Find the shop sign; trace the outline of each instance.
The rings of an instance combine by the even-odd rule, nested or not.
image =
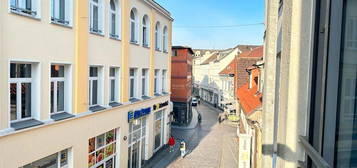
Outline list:
[[[144,108],[140,110],[133,111],[129,111],[128,114],[128,122],[131,122],[132,120],[140,118],[146,115],[150,114],[151,110],[151,109],[149,106],[148,108]]]
[[[169,102],[167,101],[163,103],[160,103],[153,105],[153,110],[156,110],[164,107],[168,105]]]

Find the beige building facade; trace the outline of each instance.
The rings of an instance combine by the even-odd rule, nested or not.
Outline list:
[[[12,167],[51,166],[71,168],[124,167],[139,168],[161,148],[168,139],[170,132],[171,105],[170,100],[171,43],[172,19],[169,12],[152,0],[29,0],[5,0],[0,2],[0,82],[0,117],[0,167],[8,168]]]

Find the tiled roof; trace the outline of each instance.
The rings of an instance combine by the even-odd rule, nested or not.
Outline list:
[[[250,58],[262,58],[263,56],[263,46],[258,46],[260,47],[257,47],[251,50],[248,50],[239,54],[239,57]]]
[[[235,70],[237,66],[237,60],[235,59],[233,59],[230,64],[225,67],[219,74],[224,75],[235,74]]]
[[[213,54],[207,59],[203,62],[202,61],[201,65],[209,64],[211,62],[216,60],[218,56],[218,53],[215,53]]]
[[[251,70],[253,82],[252,80],[252,86],[253,87],[249,88],[249,82],[245,84],[237,90],[237,94],[238,96],[239,102],[243,110],[246,115],[250,115],[256,109],[261,106],[262,102],[262,94],[258,92],[258,87],[259,73],[259,69],[255,69]]]

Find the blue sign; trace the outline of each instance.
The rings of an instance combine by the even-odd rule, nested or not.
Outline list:
[[[133,111],[129,111],[128,114],[128,122],[132,121],[132,120],[140,118],[146,115],[150,114],[151,110],[151,109],[149,106],[148,108],[144,108],[140,110]]]

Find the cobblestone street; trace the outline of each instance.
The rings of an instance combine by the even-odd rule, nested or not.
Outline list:
[[[155,167],[188,168],[194,167],[205,168],[215,168],[219,167],[224,168],[234,168],[238,167],[238,140],[236,134],[236,126],[227,122],[218,123],[218,115],[219,111],[203,103],[195,108],[202,116],[202,120],[201,124],[198,124],[196,128],[188,130],[184,129],[178,129],[176,128],[172,129],[172,133],[176,140],[176,146],[174,154],[168,154],[167,149],[157,153],[154,160],[155,163],[148,167]],[[187,143],[187,155],[183,158],[180,157],[179,144],[182,139]]]

